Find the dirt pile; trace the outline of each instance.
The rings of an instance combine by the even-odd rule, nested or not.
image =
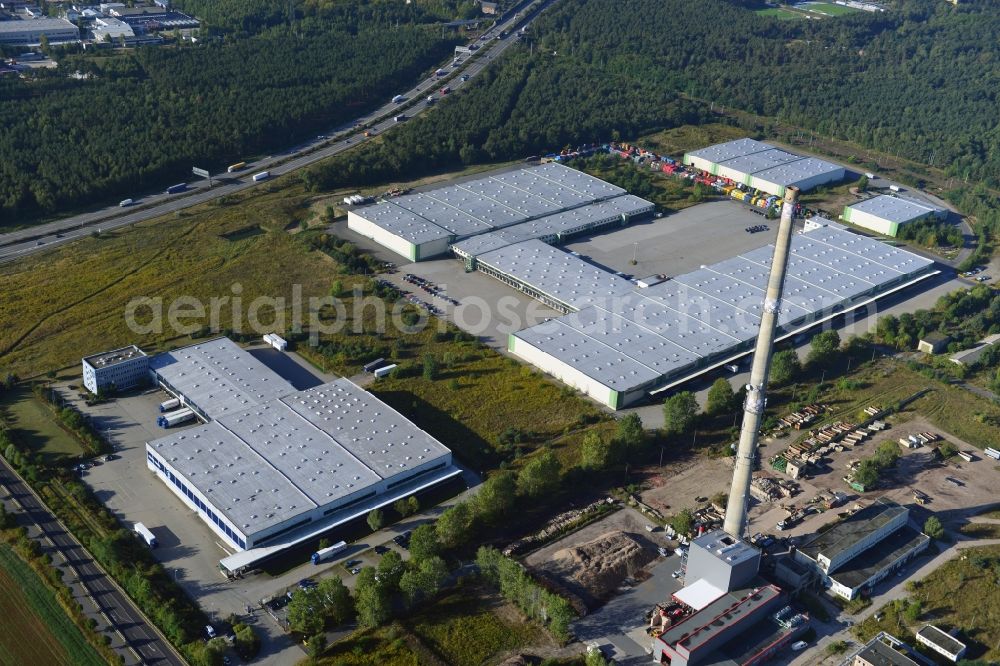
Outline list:
[[[616,530],[602,535],[592,540],[573,547],[562,549],[553,554],[553,560],[568,577],[593,597],[598,599],[605,598],[622,584],[625,578],[635,575],[647,564],[655,558],[656,554],[651,548],[645,546],[636,536],[626,532]]]

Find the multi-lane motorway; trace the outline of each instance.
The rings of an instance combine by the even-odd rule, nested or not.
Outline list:
[[[126,646],[124,656],[127,664],[155,664],[159,666],[185,666],[185,662],[149,624],[145,617],[109,578],[77,540],[68,532],[20,479],[14,474],[5,461],[0,460],[0,490],[22,510],[18,513],[39,531],[39,535],[28,533],[46,541],[63,557],[90,598],[106,620],[121,636]]]
[[[400,113],[412,118],[433,109],[434,105],[426,103],[426,97],[442,98],[443,79],[432,74],[401,94],[406,100],[398,104],[390,102],[366,115],[331,130],[329,137],[323,136],[280,153],[251,162],[237,174],[214,174],[214,186],[203,180],[190,183],[186,191],[171,195],[160,193],[136,198],[131,208],[115,206],[0,235],[0,262],[9,261],[101,231],[107,231],[164,215],[259,185],[252,181],[252,175],[267,170],[272,178],[284,175],[350,149],[383,133],[396,125],[394,117]],[[460,61],[447,68],[447,85],[453,90],[459,89],[477,75],[520,38],[516,30],[529,24],[537,14],[556,0],[547,0],[533,7],[528,0],[509,13],[508,17],[490,29],[476,42],[478,49],[471,55],[462,55]],[[502,32],[509,33],[505,38],[498,38]]]

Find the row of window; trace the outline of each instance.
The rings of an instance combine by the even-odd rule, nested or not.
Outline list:
[[[215,523],[218,527],[234,544],[238,544],[241,549],[246,549],[246,544],[244,539],[243,539],[223,521],[219,518],[217,514],[207,505],[178,478],[163,465],[151,452],[147,452],[147,458],[155,467],[165,474],[168,479],[187,497],[195,507],[200,509],[207,517]]]

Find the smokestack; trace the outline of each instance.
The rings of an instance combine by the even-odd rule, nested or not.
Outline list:
[[[723,529],[732,536],[739,538],[744,536],[754,458],[758,442],[758,436],[766,399],[767,380],[769,373],[791,238],[793,214],[799,193],[798,187],[790,186],[785,190],[784,201],[760,325],[744,407],[744,414],[735,461],[733,480],[728,499]]]

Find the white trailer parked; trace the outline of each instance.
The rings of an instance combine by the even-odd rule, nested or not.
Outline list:
[[[279,351],[285,351],[287,348],[287,341],[276,334],[270,333],[263,336],[264,341]]]
[[[154,534],[146,527],[141,523],[134,523],[134,532],[139,535],[147,544],[151,548],[157,548],[157,540]]]
[[[260,182],[269,179],[270,175],[269,171],[264,171],[256,174],[252,176],[253,182]]]

